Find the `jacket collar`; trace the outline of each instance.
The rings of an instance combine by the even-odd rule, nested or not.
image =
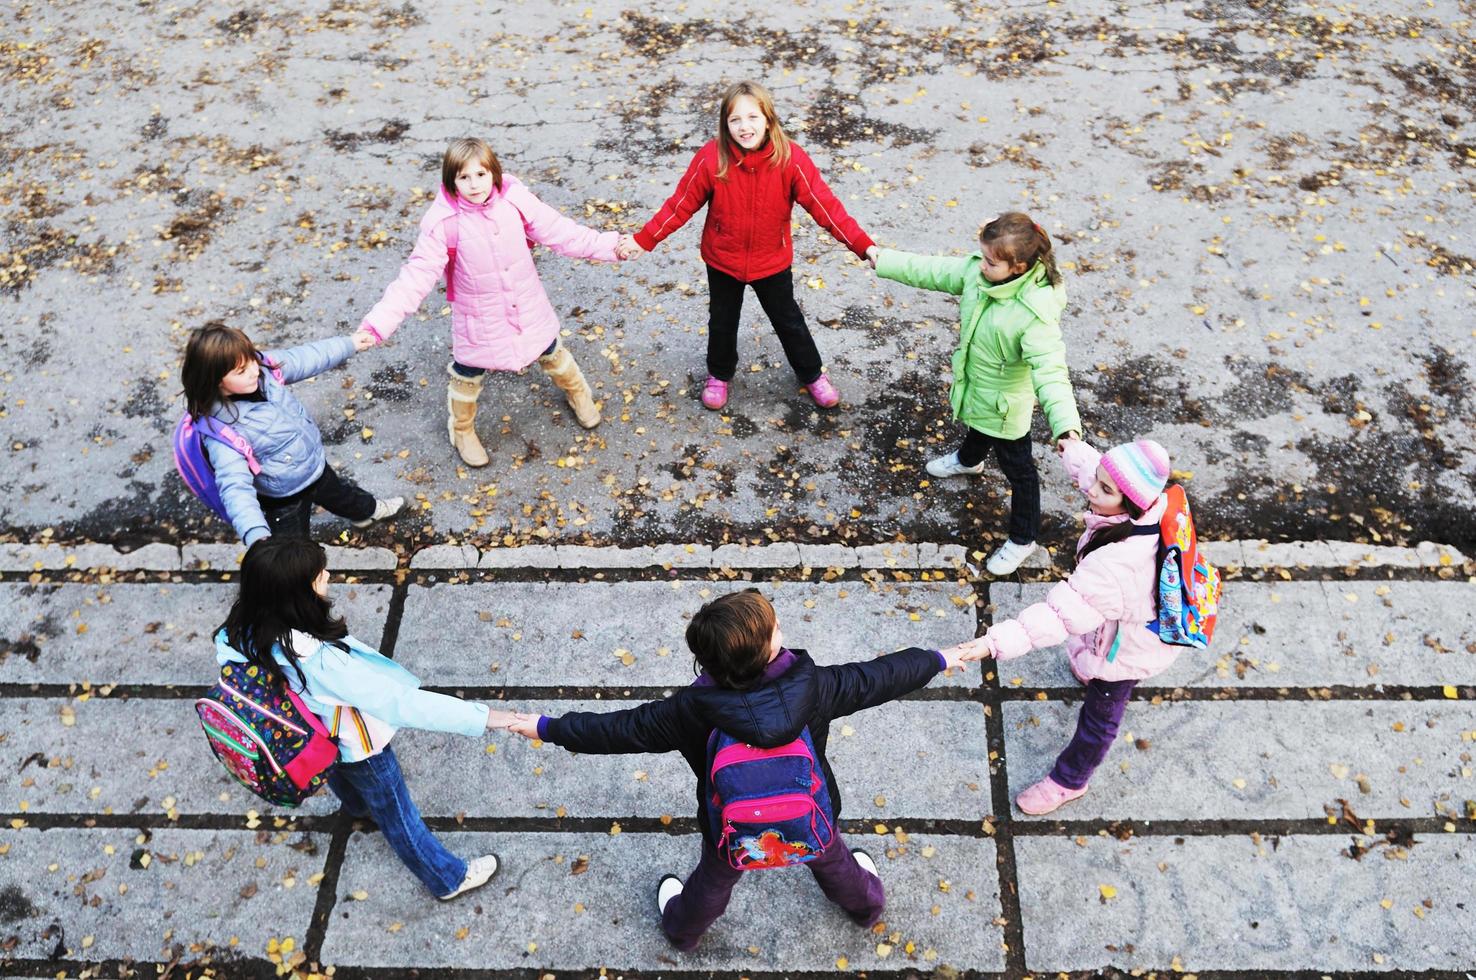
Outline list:
[[[1100,528],[1117,524],[1130,520],[1126,513],[1109,516],[1098,515],[1088,509],[1085,514],[1085,522],[1086,532],[1090,534]],[[1132,519],[1132,523],[1141,526],[1159,524],[1167,505],[1166,497],[1161,493],[1153,504],[1140,518]]]
[[[991,283],[981,276],[981,291],[995,300],[1005,300],[1014,299],[1028,287],[1035,283],[1038,278],[1044,281],[1044,269],[1038,261],[1034,266],[1015,278],[1001,283]],[[982,261],[982,253],[974,253],[978,255]]]
[[[704,674],[700,676],[689,690],[697,700],[700,712],[707,723],[745,742],[763,747],[772,747],[785,744],[797,737],[815,710],[817,694],[816,667],[805,650],[783,650],[766,668],[760,685],[744,692],[718,687]]]
[[[754,151],[744,152],[739,148],[738,166],[750,170],[756,170],[760,164],[768,162],[774,156],[774,144],[772,139],[768,139],[763,146]]]

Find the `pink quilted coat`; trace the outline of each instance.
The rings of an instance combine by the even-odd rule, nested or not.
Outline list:
[[[1173,664],[1180,647],[1163,643],[1147,626],[1156,617],[1157,538],[1143,534],[1104,547],[1085,557],[1067,580],[1054,586],[1043,601],[1027,607],[1016,619],[995,623],[986,634],[995,657],[1002,662],[1036,649],[1065,642],[1073,671],[1081,679],[1121,680],[1150,678]],[[1091,486],[1102,454],[1079,440],[1067,441],[1063,461],[1070,478],[1084,491]],[[1129,519],[1124,515],[1103,517],[1086,512],[1086,530],[1077,544],[1078,553],[1095,529]],[[1162,495],[1136,524],[1159,524],[1167,502]]]
[[[448,194],[443,187],[421,221],[415,249],[381,299],[366,316],[361,324],[385,340],[417,309],[447,271],[447,219],[456,213],[457,242],[452,309],[453,357],[461,364],[495,370],[520,370],[533,362],[559,335],[559,322],[534,266],[528,238],[566,256],[615,262],[619,233],[589,230],[542,202],[515,177],[503,173],[501,190],[494,188],[486,201],[478,205]]]

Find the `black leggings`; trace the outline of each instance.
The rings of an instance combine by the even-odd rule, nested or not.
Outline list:
[[[737,338],[745,285],[750,285],[774,328],[790,364],[801,384],[807,385],[816,380],[822,372],[822,360],[794,295],[792,270],[788,269],[748,284],[708,265],[710,300],[707,364],[709,375],[723,381],[731,381],[737,368]]]
[[[259,503],[272,533],[309,537],[309,520],[315,504],[334,514],[352,521],[365,520],[373,514],[376,506],[375,497],[356,484],[339,476],[326,462],[322,475],[306,488],[290,496],[277,498],[258,495]]]
[[[1019,545],[1035,542],[1040,530],[1040,497],[1038,473],[1032,457],[1031,437],[1027,435],[1015,440],[997,438],[967,427],[964,439],[958,450],[959,461],[962,465],[971,467],[981,464],[992,447],[1003,473],[1011,487],[1011,511],[1009,525],[1009,539]]]

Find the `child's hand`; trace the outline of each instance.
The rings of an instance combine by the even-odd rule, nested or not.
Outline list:
[[[873,245],[868,247],[865,254],[866,260],[874,271],[877,267],[877,258],[879,251],[877,246]]]
[[[519,716],[515,712],[495,709],[489,709],[486,727],[486,731],[509,729]]]
[[[981,637],[940,650],[950,670],[955,667],[962,667],[971,662],[981,660],[990,655],[990,651],[985,637]]]
[[[1068,431],[1057,440],[1054,449],[1059,454],[1064,455],[1067,441],[1079,441],[1079,434],[1074,431]]]
[[[511,722],[506,726],[508,730],[530,740],[539,740],[538,725],[540,716],[536,714],[522,713],[509,713],[512,717]]]
[[[364,327],[360,327],[351,336],[355,351],[360,352],[374,346],[378,343],[378,339],[371,331]]]
[[[631,234],[626,234],[621,236],[616,248],[617,257],[622,261],[626,261],[643,253],[644,251]]]

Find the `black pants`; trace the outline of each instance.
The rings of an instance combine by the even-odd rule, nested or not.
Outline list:
[[[296,494],[280,498],[257,495],[262,509],[272,534],[285,534],[309,537],[309,519],[315,504],[334,514],[352,521],[365,520],[373,514],[376,504],[375,497],[351,481],[341,478],[330,465],[325,464],[324,471],[317,480]]]
[[[793,292],[792,270],[787,268],[780,273],[750,283],[765,313],[773,326],[787,357],[801,384],[807,385],[816,380],[822,372],[822,361]],[[710,300],[707,364],[709,375],[723,381],[732,381],[737,367],[737,338],[745,283],[708,265]]]
[[[1011,488],[1011,512],[1009,524],[1009,539],[1019,545],[1036,541],[1040,527],[1040,497],[1038,473],[1032,457],[1031,437],[1027,435],[1015,440],[1000,439],[967,427],[965,437],[958,450],[959,462],[965,466],[975,466],[983,461],[991,447]]]

